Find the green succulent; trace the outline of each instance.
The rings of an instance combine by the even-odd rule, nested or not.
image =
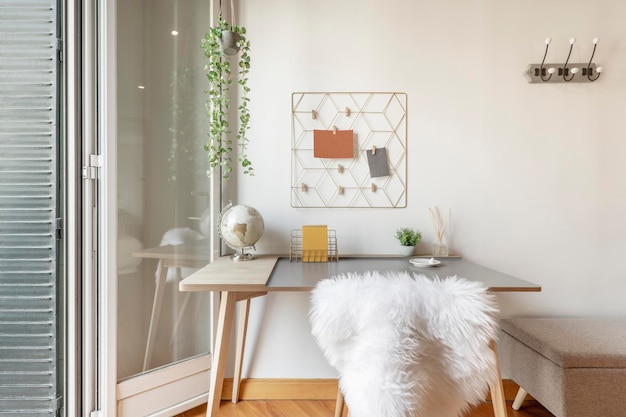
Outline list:
[[[419,230],[404,227],[396,230],[395,236],[400,242],[401,246],[414,246],[420,242],[422,236]]]

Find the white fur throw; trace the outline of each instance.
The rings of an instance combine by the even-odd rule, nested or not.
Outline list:
[[[310,319],[313,335],[330,364],[337,369],[343,394],[351,417],[459,417],[470,407],[484,400],[490,382],[496,379],[495,356],[488,343],[497,337],[496,302],[483,284],[456,277],[434,280],[424,276],[405,273],[384,274],[369,272],[362,275],[348,274],[320,281],[312,293]]]

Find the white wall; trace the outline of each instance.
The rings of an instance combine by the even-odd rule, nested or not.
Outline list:
[[[238,203],[254,205],[264,216],[267,231],[256,248],[265,253],[287,253],[289,231],[304,224],[326,224],[337,231],[341,253],[395,253],[394,230],[400,226],[419,227],[427,243],[435,236],[427,213],[430,206],[453,209],[452,249],[470,260],[542,285],[543,292],[500,296],[502,315],[626,315],[626,278],[622,261],[626,251],[626,177],[623,159],[626,152],[623,122],[626,97],[625,3],[617,0],[582,1],[418,0],[358,1],[240,0],[239,21],[246,26],[252,43],[250,159],[254,162],[256,177],[238,177]],[[408,207],[403,209],[296,209],[290,207],[291,93],[299,91],[396,91],[408,93]],[[245,377],[321,377],[333,375],[309,337],[307,319],[308,299],[306,294],[277,294],[253,302]],[[547,36],[553,39],[548,62],[563,62],[567,56],[569,37],[578,38],[571,58],[575,62],[588,62],[594,36],[601,37],[595,61],[606,69],[599,81],[591,84],[528,84],[522,74],[527,64],[541,62]]]

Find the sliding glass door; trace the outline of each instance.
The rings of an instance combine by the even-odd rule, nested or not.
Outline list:
[[[115,268],[117,283],[117,367],[118,417],[144,415],[170,415],[178,403],[182,409],[205,400],[208,384],[211,308],[210,295],[180,293],[177,286],[180,279],[209,262],[212,249],[210,226],[213,216],[210,181],[206,174],[208,166],[203,146],[206,141],[206,112],[205,107],[207,82],[200,42],[209,25],[209,0],[118,0],[116,4],[116,126],[116,230],[108,230],[108,237],[116,239],[117,257]]]

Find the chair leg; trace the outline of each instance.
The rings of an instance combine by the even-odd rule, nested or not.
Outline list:
[[[495,417],[507,417],[506,403],[504,396],[504,392],[499,361],[499,358],[496,341],[492,340],[490,343],[490,347],[493,351],[495,355],[496,365],[496,371],[497,377],[495,381],[490,384],[490,390],[492,403]]]
[[[515,398],[512,406],[513,410],[519,410],[527,394],[527,393],[524,389],[520,387]]]
[[[341,417],[343,412],[344,404],[344,398],[341,391],[339,387],[338,386],[337,393],[336,404],[334,417]]]

